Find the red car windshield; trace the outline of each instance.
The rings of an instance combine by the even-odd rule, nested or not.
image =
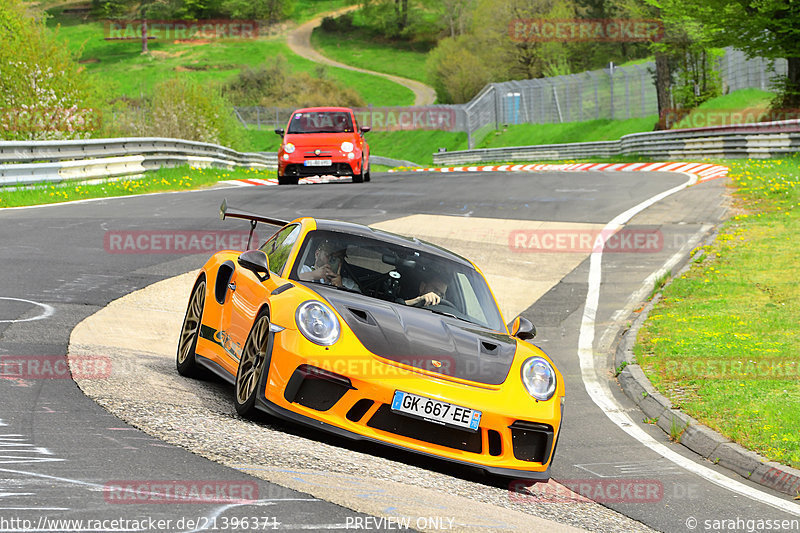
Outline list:
[[[294,114],[290,122],[287,133],[292,134],[323,133],[334,133],[353,132],[353,124],[350,114],[344,111],[325,111],[321,112],[303,112]]]

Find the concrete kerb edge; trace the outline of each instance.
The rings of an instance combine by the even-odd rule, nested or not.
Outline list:
[[[614,359],[618,382],[625,393],[643,412],[647,418],[656,420],[656,425],[674,440],[701,456],[758,484],[791,496],[800,496],[800,470],[773,462],[754,452],[746,449],[672,406],[671,402],[656,390],[637,362],[633,349],[639,331],[651,310],[661,297],[660,291],[638,313],[630,327],[621,332]],[[666,285],[689,269],[693,258],[687,255],[682,261],[677,273],[668,280]],[[714,227],[703,241],[707,244],[715,239],[718,232]]]

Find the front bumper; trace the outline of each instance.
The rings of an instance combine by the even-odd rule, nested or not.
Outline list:
[[[322,156],[318,158],[308,157],[296,150],[285,160],[283,152],[279,153],[278,168],[278,172],[280,176],[302,177],[323,175],[346,176],[355,176],[361,172],[361,153],[355,154],[353,159],[348,159],[347,154],[343,152],[326,157]],[[305,161],[315,159],[330,159],[333,164],[322,166],[309,166],[305,165]]]
[[[260,392],[259,407],[268,413],[352,439],[372,441],[479,468],[491,474],[536,480],[548,479],[561,421],[562,397],[557,396],[547,402],[537,402],[524,392],[512,386],[493,387],[461,383],[445,378],[427,375],[422,371],[389,362],[368,353],[344,358],[321,348],[313,354],[297,331],[285,330],[275,335],[268,377]],[[453,428],[399,414],[391,410],[390,405],[396,389],[483,411],[478,432]],[[351,361],[358,361],[354,368]]]

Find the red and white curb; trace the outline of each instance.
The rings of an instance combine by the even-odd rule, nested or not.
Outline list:
[[[583,163],[561,164],[516,164],[446,167],[438,167],[418,168],[406,170],[389,170],[388,172],[488,172],[502,171],[519,172],[552,172],[559,171],[576,172],[580,171],[629,172],[684,172],[698,175],[698,183],[727,176],[729,168],[721,165],[706,163],[669,162],[658,162],[654,163]],[[279,184],[276,178],[260,179],[227,180],[219,182],[239,186],[270,186]],[[342,181],[350,181],[351,177],[321,176],[301,178],[298,184],[307,184],[328,183]]]
[[[407,172],[470,172],[515,171],[530,172],[577,171],[608,171],[637,172],[687,172],[698,176],[698,183],[707,181],[712,179],[726,177],[729,169],[724,166],[707,163],[668,162],[644,163],[583,163],[561,164],[513,164],[472,166],[418,168],[409,170]],[[394,169],[388,172],[403,172]]]
[[[278,185],[278,181],[277,178],[258,179],[254,178],[253,179],[231,180],[227,180],[219,182],[232,185],[241,186],[269,186]],[[298,184],[309,184],[326,183],[344,181],[350,181],[353,179],[348,176],[316,176],[312,177],[299,178]]]

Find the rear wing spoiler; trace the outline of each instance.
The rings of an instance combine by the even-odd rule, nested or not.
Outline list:
[[[248,240],[247,249],[249,249],[253,233],[258,223],[261,222],[272,225],[279,226],[284,226],[290,223],[290,221],[268,217],[233,208],[228,207],[226,198],[223,201],[220,207],[220,216],[221,220],[225,220],[227,218],[235,218],[249,220],[251,228]]]

